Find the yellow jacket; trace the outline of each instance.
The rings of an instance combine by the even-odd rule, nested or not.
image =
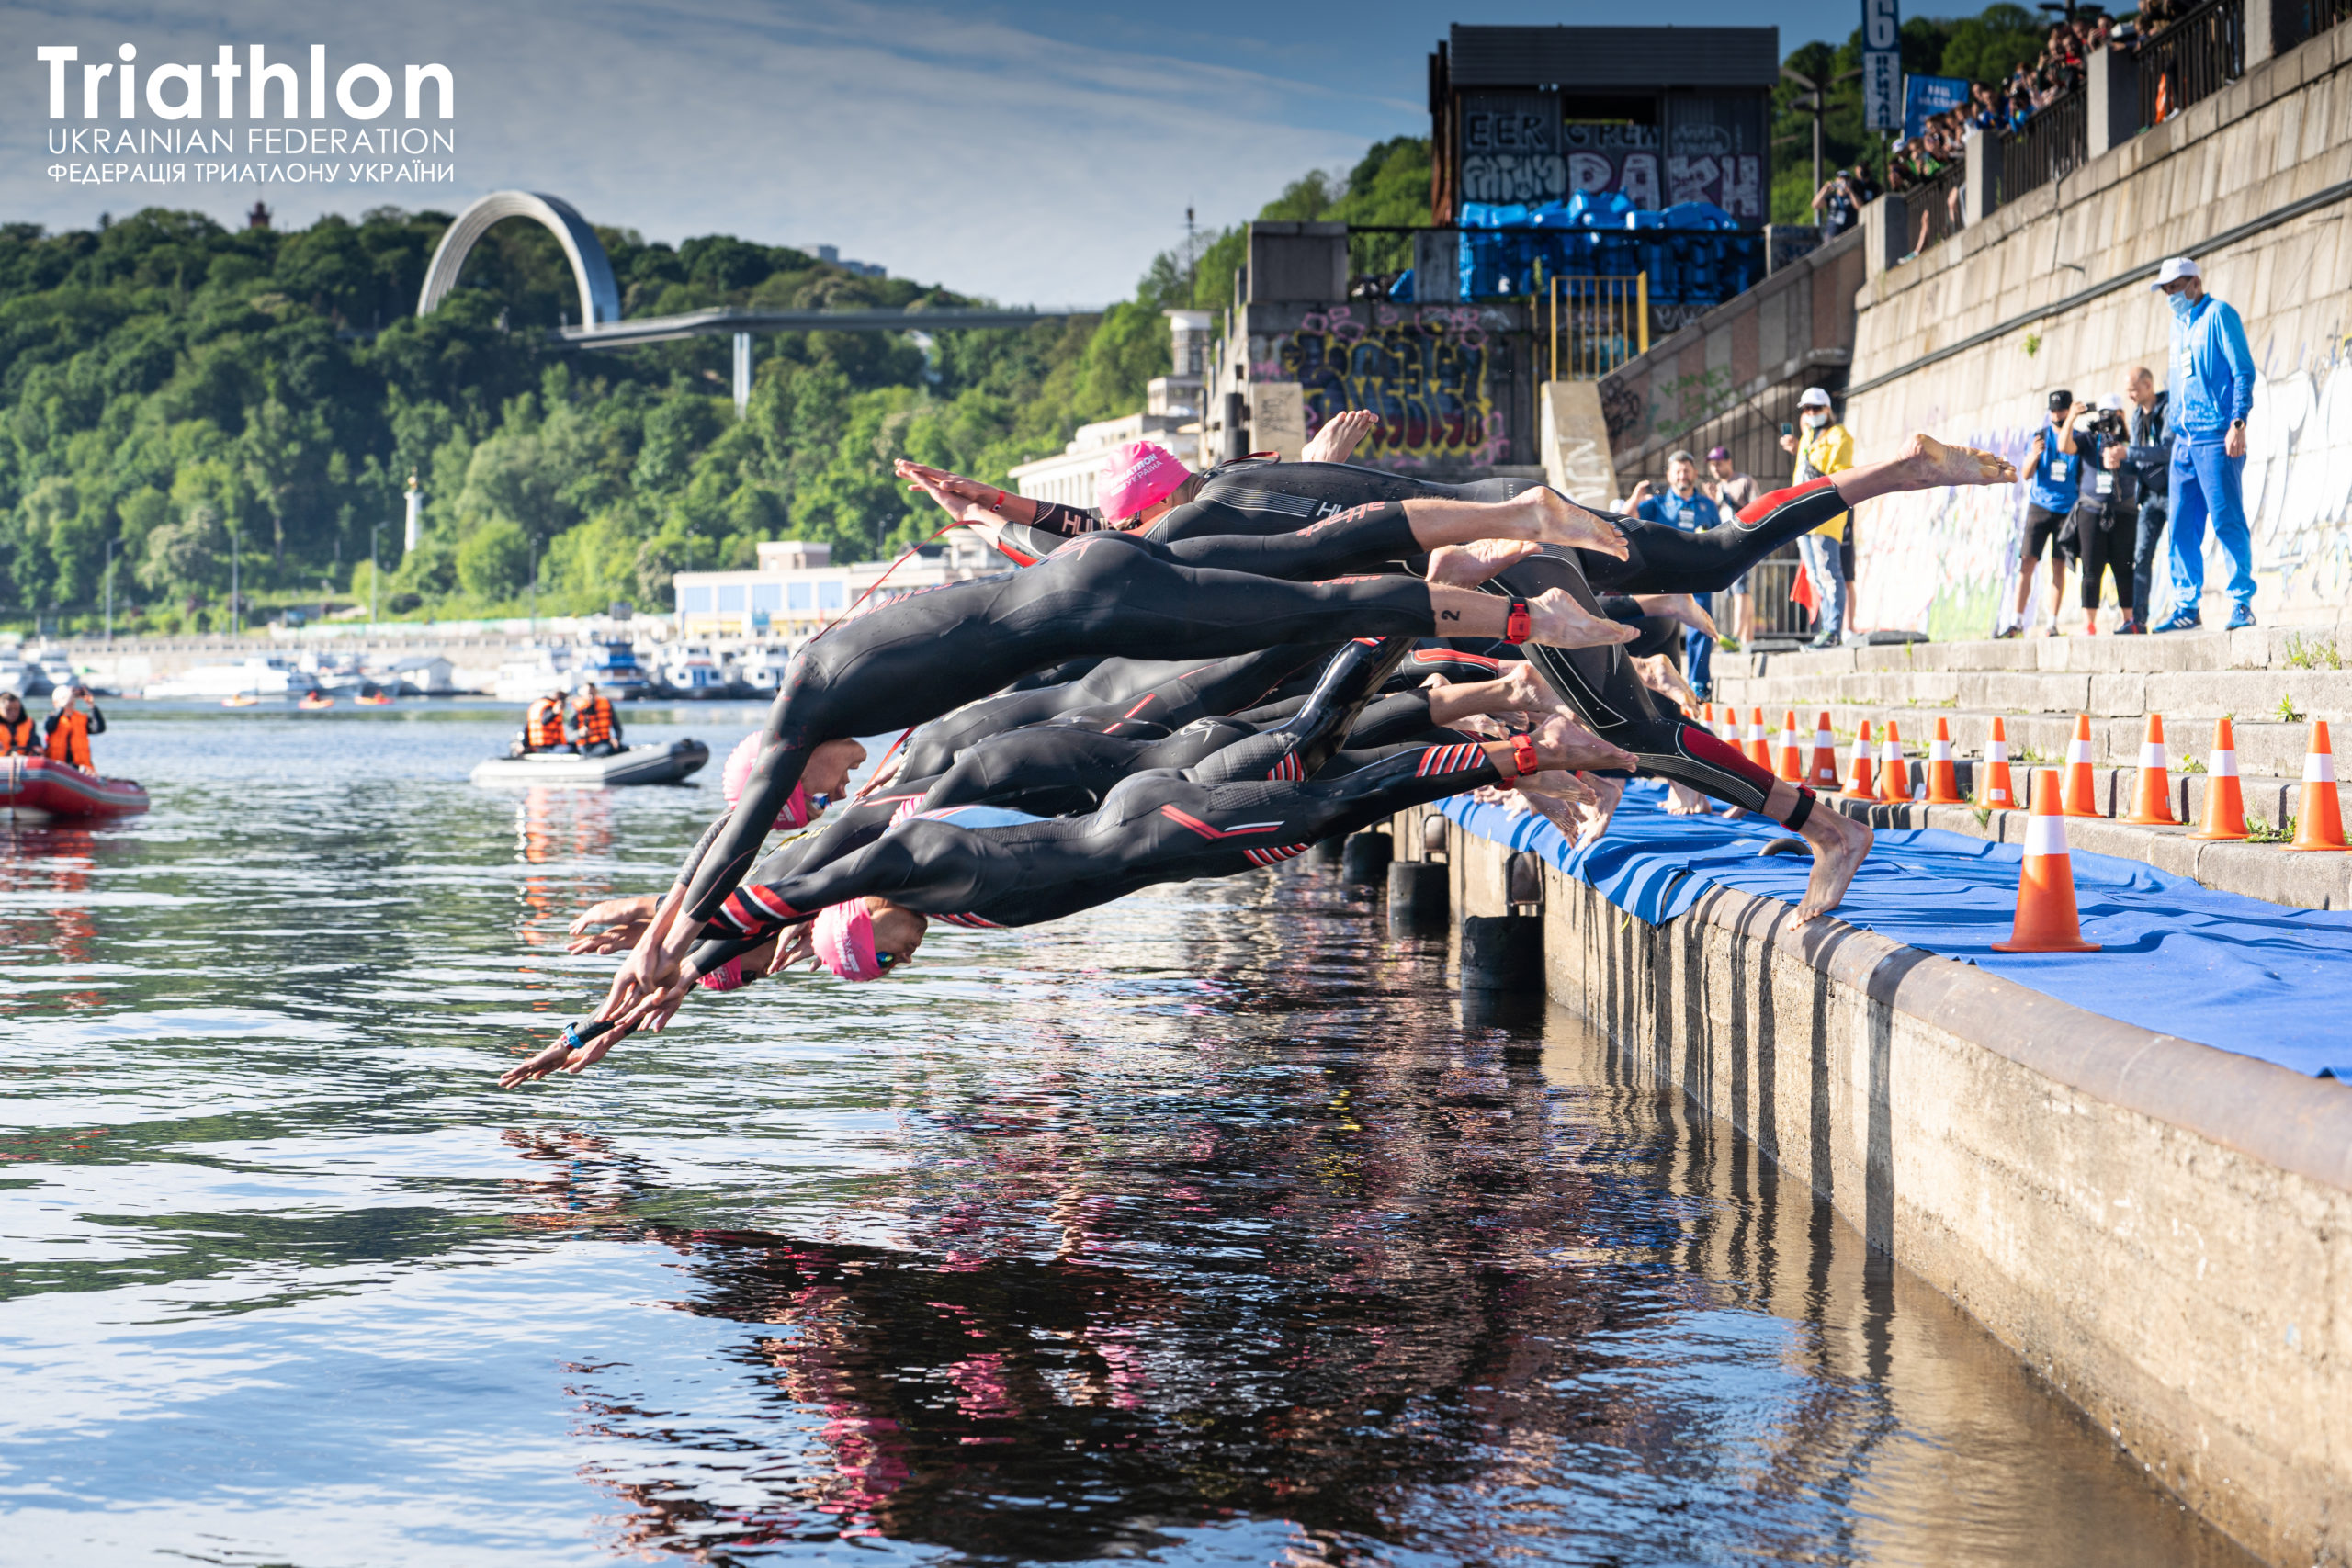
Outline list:
[[[1853,438],[1841,423],[1833,423],[1815,431],[1800,428],[1792,483],[1812,477],[1828,477],[1855,468]],[[1850,513],[1842,513],[1812,532],[1841,540]]]

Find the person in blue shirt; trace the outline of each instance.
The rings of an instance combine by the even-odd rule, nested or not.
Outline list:
[[[2050,393],[2045,427],[2035,434],[2021,476],[2028,488],[2028,502],[2020,531],[2020,562],[2015,602],[2016,624],[1997,635],[2018,637],[2031,624],[2030,606],[2034,573],[2045,551],[2051,558],[2052,605],[2049,636],[2059,636],[2067,564],[2072,549],[2064,534],[2065,521],[2079,498],[2082,460],[2072,430],[2076,418],[2091,410],[2089,403],[2077,404],[2071,390],[2062,389]]]
[[[2241,491],[2247,448],[2246,422],[2253,401],[2255,367],[2240,317],[2233,308],[2206,293],[2198,265],[2191,257],[2174,257],[2162,262],[2154,289],[2167,296],[2172,311],[2169,412],[2173,442],[2169,475],[2171,503],[2170,579],[2175,609],[2154,630],[2160,633],[2197,628],[2201,623],[2206,524],[2210,516],[2215,539],[2231,562],[2232,629],[2256,625],[2252,605],[2256,592],[2250,531]]]
[[[1718,502],[1700,490],[1698,460],[1690,451],[1678,450],[1670,454],[1668,460],[1668,489],[1640,502],[1636,513],[1643,520],[1696,533],[1714,528],[1727,520]],[[1713,637],[1694,627],[1684,632],[1684,660],[1688,682],[1701,701],[1710,700]],[[1699,607],[1712,615],[1712,593],[1692,594]]]

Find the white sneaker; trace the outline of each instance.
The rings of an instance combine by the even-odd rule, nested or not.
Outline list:
[[[1842,644],[1847,647],[1857,647],[1867,646],[1869,642],[1868,634],[1858,631],[1849,631],[1843,634]]]

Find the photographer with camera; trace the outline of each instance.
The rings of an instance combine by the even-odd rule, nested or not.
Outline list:
[[[2075,433],[2076,418],[2092,411],[2088,403],[2076,403],[2071,390],[2060,389],[2050,393],[2045,426],[2035,434],[2019,475],[2029,487],[2028,502],[2020,531],[2020,564],[2015,604],[2016,624],[1997,636],[2019,637],[2031,623],[2030,608],[2034,573],[2046,550],[2051,558],[2051,637],[2064,635],[2061,623],[2067,558],[2074,552],[2065,530],[2080,493],[2081,461]]]
[[[1860,209],[1867,199],[1860,195],[1849,172],[1841,168],[1834,172],[1815,195],[1810,205],[1819,215],[1823,240],[1826,242],[1851,228],[1859,220]]]
[[[2157,389],[2150,368],[2134,367],[2126,383],[2130,443],[2124,463],[2135,476],[2139,502],[2133,559],[2132,615],[2120,631],[2126,635],[2145,634],[2152,607],[2152,576],[2156,552],[2168,519],[2168,481],[2170,460],[2167,394]]]
[[[2071,534],[2075,551],[2081,563],[2081,603],[2085,618],[2084,636],[2097,636],[2103,572],[2112,576],[2121,615],[2119,634],[2131,629],[2135,620],[2132,568],[2139,492],[2138,476],[2128,465],[2129,434],[2120,396],[2110,396],[2097,411],[2085,413],[2081,406],[2072,433],[2079,462],[2079,492],[2061,537]]]

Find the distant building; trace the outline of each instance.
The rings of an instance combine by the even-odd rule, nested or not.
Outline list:
[[[830,244],[816,244],[802,248],[824,263],[841,267],[855,276],[877,278],[888,277],[887,268],[879,265],[842,258],[836,246]]]
[[[679,572],[673,578],[678,626],[685,637],[755,637],[798,642],[841,616],[891,567],[888,560],[834,566],[827,544],[800,541],[766,541],[757,547],[759,565],[751,570]],[[958,529],[894,570],[877,596],[884,599],[1010,569],[1011,562],[967,530]]]
[[[1137,413],[1081,426],[1063,452],[1016,466],[1009,470],[1020,495],[1082,508],[1094,505],[1096,476],[1111,451],[1129,441],[1148,440],[1165,447],[1196,472],[1205,466],[1199,454],[1205,361],[1212,326],[1210,311],[1170,309],[1164,313],[1170,321],[1172,372],[1148,382],[1145,409]]]

